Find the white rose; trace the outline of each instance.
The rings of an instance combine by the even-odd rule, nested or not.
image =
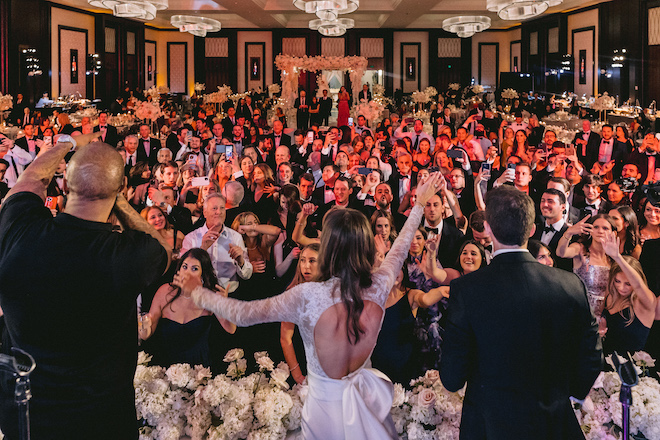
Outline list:
[[[418,395],[418,401],[421,406],[426,407],[432,407],[436,400],[436,395],[433,390],[428,388],[424,388]]]
[[[289,387],[287,381],[289,375],[288,371],[278,368],[277,368],[271,372],[271,383],[276,385],[284,389],[288,389]]]
[[[274,364],[272,360],[268,357],[264,356],[257,359],[257,364],[259,365],[260,369],[271,371],[274,369]]]
[[[235,349],[230,350],[225,356],[223,360],[225,362],[231,362],[236,361],[239,359],[243,358],[244,354],[243,350],[239,348],[235,348]]]
[[[392,407],[395,408],[401,406],[405,401],[405,391],[402,385],[397,383],[398,384],[394,384],[394,391]]]

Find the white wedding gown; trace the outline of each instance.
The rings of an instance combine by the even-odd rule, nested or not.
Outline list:
[[[303,408],[302,423],[302,434],[304,439],[332,440],[336,439],[369,440],[399,439],[389,412],[393,401],[393,384],[383,373],[370,367],[370,358],[359,369],[340,379],[329,378],[322,369],[315,350],[314,327],[324,311],[341,301],[337,277],[323,282],[312,282],[301,284],[275,297],[257,301],[245,302],[219,295],[198,286],[193,292],[193,298],[197,304],[241,326],[249,326],[266,322],[292,322],[298,325],[305,348],[307,361],[309,392]],[[384,316],[386,300],[408,253],[412,238],[420,223],[424,208],[416,205],[411,212],[408,220],[380,267],[372,275],[372,287],[363,290],[363,299],[377,303],[383,310],[381,325]]]

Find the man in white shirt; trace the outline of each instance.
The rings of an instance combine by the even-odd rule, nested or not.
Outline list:
[[[527,123],[523,121],[523,116],[521,111],[516,111],[515,114],[515,120],[514,122],[510,124],[510,128],[514,131],[514,135],[519,130],[525,131],[526,134],[530,133],[529,132],[529,127]]]
[[[32,162],[32,156],[26,151],[21,148],[14,145],[14,142],[2,134],[0,134],[0,157],[8,162],[9,166],[5,174],[4,180],[10,189],[14,186],[18,178],[26,166]]]
[[[373,136],[373,134],[371,130],[366,125],[366,119],[364,115],[358,115],[357,120],[357,126],[355,127],[355,131],[357,135],[363,136],[368,135],[366,134]]]
[[[203,212],[206,222],[203,226],[186,235],[182,244],[181,255],[190,249],[198,247],[207,251],[210,255],[213,266],[216,271],[221,286],[226,287],[229,281],[237,281],[239,276],[242,279],[249,279],[254,269],[248,259],[247,250],[242,237],[238,232],[224,226],[226,200],[221,194],[212,193],[207,196],[204,205]]]
[[[403,132],[403,124],[396,129],[394,133],[394,137],[400,139],[407,137],[411,140],[413,151],[418,151],[419,141],[423,139],[427,139],[431,146],[431,152],[433,152],[435,145],[435,140],[428,134],[423,131],[423,123],[420,119],[416,119],[413,124],[413,132]]]
[[[341,135],[339,129],[336,127],[332,127],[326,135],[324,145],[321,151],[322,157],[322,165],[329,163],[334,163],[337,154],[339,150],[339,142],[341,139]]]

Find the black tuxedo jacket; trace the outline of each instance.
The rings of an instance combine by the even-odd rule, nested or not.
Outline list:
[[[586,215],[591,214],[590,210],[586,209],[586,199],[582,198],[574,202],[574,207],[580,211],[579,217],[580,219],[584,218]],[[614,207],[610,202],[606,200],[601,197],[600,205],[597,214],[607,214]]]
[[[150,167],[153,167],[157,162],[157,154],[161,147],[161,143],[158,139],[150,137],[148,143],[142,139],[138,137],[137,160],[139,162],[148,162]],[[148,157],[146,152],[148,148],[149,153]]]
[[[491,264],[451,282],[445,334],[443,339],[440,372],[442,383],[449,391],[457,391],[467,382],[461,422],[461,439],[524,439],[584,439],[583,434],[573,412],[568,396],[585,399],[601,369],[602,355],[596,321],[590,310],[585,287],[576,275],[540,264],[527,252],[510,252],[494,257]]]
[[[118,133],[116,127],[107,124],[105,140],[102,139],[105,143],[115,147],[119,141]],[[93,132],[100,132],[100,126],[98,125],[93,128]]]
[[[620,175],[626,158],[628,154],[627,149],[627,144],[620,142],[612,137],[613,143],[611,159],[615,161],[615,165],[613,171],[614,175],[616,176]],[[594,163],[598,161],[601,139],[599,139],[598,143],[589,150],[589,143],[587,146],[587,164],[589,164],[587,170],[590,170]],[[590,136],[590,141],[593,136]]]
[[[280,142],[279,146],[284,145],[290,148],[292,143],[291,138],[291,137],[283,132],[281,134]],[[273,149],[276,149],[277,143],[276,145],[275,139],[275,135],[276,134],[272,133],[267,137],[270,137],[272,141]]]
[[[399,182],[401,175],[398,170],[395,163],[391,162],[393,171],[390,177],[387,182],[390,186],[392,191],[393,199],[391,205],[391,209],[396,212],[397,212],[400,205],[400,193]],[[416,187],[417,183],[417,174],[411,171],[411,177],[410,188]]]
[[[558,243],[564,233],[565,233],[569,226],[565,222],[561,229],[554,234],[548,245],[550,251],[556,267],[572,272],[573,268],[572,259],[565,258],[561,258],[556,255],[556,250],[558,246]],[[541,237],[544,229],[545,222],[544,219],[541,223],[537,222],[535,232],[532,238],[541,241]]]
[[[233,136],[232,135],[232,131],[235,124],[236,123],[233,123],[229,117],[225,117],[221,122],[221,124],[223,128],[223,132],[224,136],[229,137]],[[235,122],[237,123],[238,116],[237,113],[234,117]]]
[[[372,99],[372,95],[371,91],[367,91],[365,95],[365,93],[363,89],[359,94],[358,96],[358,100],[366,99],[367,101],[371,101]]]
[[[327,98],[322,98],[324,97],[319,98],[318,101],[320,105],[320,112],[319,112],[321,116],[328,115],[330,114],[332,110],[333,102],[332,98],[328,96]]]
[[[583,139],[584,131],[579,131],[574,138],[573,143],[576,147],[576,151],[578,158],[585,166],[587,170],[590,170],[594,163],[595,162],[588,162],[593,159],[593,152],[595,148],[596,154],[596,158],[597,160],[598,151],[600,144],[601,137],[596,133],[592,130],[587,141],[586,150],[586,154],[583,154],[583,149],[581,144],[576,144],[577,139]]]

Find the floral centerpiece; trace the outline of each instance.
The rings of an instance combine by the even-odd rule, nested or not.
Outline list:
[[[601,111],[611,110],[615,108],[615,98],[611,96],[606,92],[602,93],[604,94],[598,96],[594,101],[591,106],[592,110]]]
[[[9,110],[9,109],[13,108],[13,98],[12,96],[8,94],[4,95],[0,92],[0,112]]]
[[[164,115],[161,109],[157,100],[155,100],[150,102],[146,101],[142,101],[138,103],[135,107],[135,115],[138,119],[143,120],[148,120],[152,122]]]
[[[427,103],[430,101],[430,97],[424,92],[420,91],[414,91],[412,94],[412,98],[414,103],[421,104]]]
[[[170,93],[170,89],[166,86],[161,86],[157,87],[158,94],[168,94]]]
[[[484,92],[484,88],[483,86],[478,84],[474,84],[471,88],[472,93],[476,95],[480,94]]]
[[[504,99],[511,100],[519,97],[518,93],[515,89],[509,88],[505,89],[501,92],[501,97]]]
[[[275,83],[276,84],[270,84],[268,87],[268,91],[269,95],[271,98],[275,95],[279,93],[280,93],[281,89],[280,85]]]
[[[380,99],[374,99],[370,101],[362,100],[352,108],[353,117],[357,117],[359,115],[363,115],[367,120],[371,126],[379,119],[385,107]]]
[[[448,86],[448,90],[452,90],[456,91],[460,90],[461,87],[459,83],[450,83]]]
[[[203,97],[205,103],[221,104],[227,101],[228,98],[232,93],[231,87],[226,85],[221,86],[217,86],[218,91],[209,94],[205,94]]]
[[[196,82],[194,86],[194,89],[198,94],[206,89],[206,87],[205,83],[202,83]]]
[[[157,87],[156,86],[152,86],[152,87],[144,91],[144,96],[147,97],[147,96],[151,96],[154,102],[158,102],[160,99],[160,93]]]
[[[192,367],[186,364],[175,364],[166,369],[156,366],[147,366],[150,357],[141,352],[134,382],[137,415],[144,425],[140,428],[140,439],[178,440],[185,434],[193,440],[210,439],[283,439],[288,431],[299,429],[301,421],[303,401],[307,387],[297,385],[290,390],[287,381],[290,371],[283,361],[276,368],[266,352],[255,353],[255,359],[260,371],[245,377],[247,362],[242,349],[233,349],[228,352],[224,359],[229,365],[226,373],[212,378],[210,369],[199,366]]]
[[[605,439],[610,440],[621,439],[622,427],[622,406],[619,400],[621,382],[616,372],[602,372],[594,384],[592,389],[582,405],[575,405],[576,416],[588,440],[598,440]],[[632,387],[632,405],[630,409],[630,433],[638,438],[655,439],[660,439],[660,384],[657,379],[648,375],[648,368],[655,366],[655,361],[646,352],[636,352],[632,358],[640,377],[638,385]],[[614,367],[610,356],[606,360]],[[623,363],[625,359],[619,359]]]

